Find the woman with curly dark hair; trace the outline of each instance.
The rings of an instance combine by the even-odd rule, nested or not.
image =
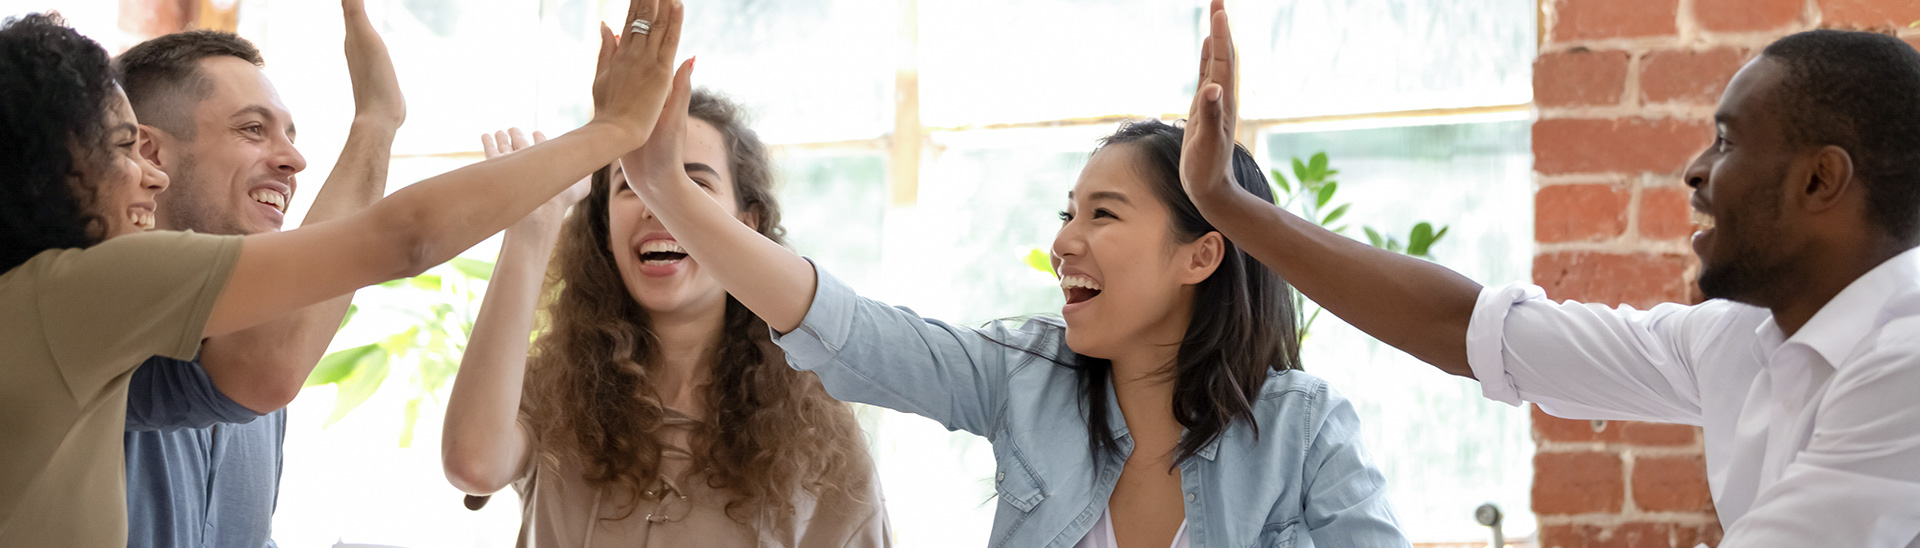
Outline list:
[[[167,188],[167,177],[134,152],[145,137],[100,45],[66,27],[58,16],[33,14],[0,23],[0,319],[0,475],[0,546],[125,547],[127,528],[122,438],[131,372],[148,357],[193,358],[203,338],[231,333],[375,283],[419,273],[516,221],[581,177],[644,143],[661,111],[672,76],[681,7],[672,1],[633,0],[630,18],[656,20],[618,41],[606,30],[595,85],[595,119],[585,127],[509,158],[481,163],[417,183],[353,215],[295,230],[240,237],[153,230],[154,196]]]
[[[467,493],[485,496],[511,484],[523,498],[521,546],[600,546],[827,547],[888,545],[887,523],[874,470],[850,408],[827,394],[814,375],[788,368],[760,318],[732,298],[681,249],[626,184],[623,172],[608,168],[509,229],[448,404],[442,454],[450,482]],[[730,101],[704,91],[692,94],[687,147],[680,161],[705,192],[756,234],[780,242],[783,232],[766,149]],[[551,281],[557,286],[544,315],[547,327],[529,351],[529,340],[550,250],[555,264]],[[482,139],[490,155],[524,145],[527,140],[516,131]]]

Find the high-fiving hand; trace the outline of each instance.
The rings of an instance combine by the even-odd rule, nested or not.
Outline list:
[[[1198,86],[1191,104],[1185,129],[1179,171],[1182,184],[1191,198],[1198,202],[1197,193],[1234,190],[1238,187],[1232,167],[1237,119],[1237,101],[1234,48],[1223,0],[1213,0],[1209,9],[1210,34],[1202,44]]]
[[[690,79],[693,59],[689,61],[674,78],[672,89],[651,135],[644,146],[623,156],[619,161],[627,177],[628,184],[642,200],[651,203],[650,198],[665,185],[677,184],[694,185],[684,169],[683,152],[692,92]]]
[[[594,101],[594,121],[612,124],[632,137],[635,149],[652,133],[666,99],[674,75],[673,64],[681,36],[683,7],[679,0],[631,0],[629,13],[620,38],[603,25],[598,63],[592,89]],[[682,65],[681,71],[686,71],[689,65]]]
[[[357,117],[360,121],[377,122],[389,127],[397,128],[405,121],[406,107],[392,60],[387,48],[371,22],[365,8],[365,0],[341,0],[345,26],[345,52]]]
[[[511,227],[509,231],[533,229],[553,229],[559,226],[569,208],[586,197],[591,189],[590,178],[581,180],[545,203]],[[542,132],[536,131],[530,136],[519,128],[514,128],[481,135],[482,149],[486,159],[491,159],[524,149],[548,140]]]

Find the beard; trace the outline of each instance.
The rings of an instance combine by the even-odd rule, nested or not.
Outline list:
[[[169,230],[189,230],[203,234],[224,235],[245,235],[253,233],[243,226],[232,209],[220,207],[226,197],[205,195],[206,182],[197,180],[196,160],[192,155],[183,155],[176,163],[177,167],[168,174],[171,181],[169,191],[157,197],[157,223]]]
[[[1784,240],[1779,238],[1781,215],[1780,199],[1783,191],[1779,185],[1769,185],[1735,206],[1743,214],[1716,223],[1713,246],[1709,250],[1715,259],[1701,256],[1702,268],[1698,283],[1703,296],[1709,299],[1723,299],[1756,306],[1768,306],[1789,284],[1791,265],[1780,246]]]

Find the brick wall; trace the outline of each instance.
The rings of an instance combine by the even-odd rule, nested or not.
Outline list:
[[[1687,188],[1680,182],[1680,170],[1712,140],[1711,116],[1727,80],[1767,43],[1786,34],[1815,27],[1894,32],[1920,45],[1920,30],[1908,26],[1920,17],[1920,3],[1913,0],[1541,0],[1541,45],[1533,76],[1538,117],[1534,127],[1537,249],[1533,277],[1553,298],[1638,306],[1699,300],[1691,281],[1698,267],[1687,242],[1691,232]],[[1701,437],[1697,428],[1663,424],[1562,420],[1534,410],[1535,471],[1532,506],[1539,519],[1541,547],[1693,547],[1697,542],[1716,546],[1722,533],[1704,479]]]

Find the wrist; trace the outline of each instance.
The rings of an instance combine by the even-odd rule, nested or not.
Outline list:
[[[350,125],[349,131],[367,131],[383,133],[390,135],[396,133],[403,124],[406,116],[402,113],[380,112],[376,109],[365,109],[355,113]]]

